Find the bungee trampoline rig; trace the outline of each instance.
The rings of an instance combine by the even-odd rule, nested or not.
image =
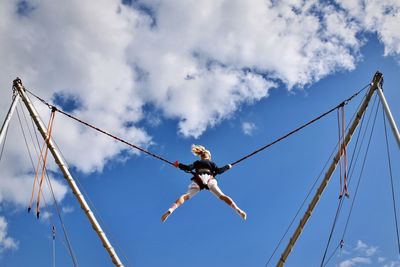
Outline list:
[[[28,111],[32,121],[37,128],[44,141],[40,150],[38,163],[35,167],[31,156],[31,161],[35,171],[35,179],[34,184],[39,184],[36,209],[36,214],[39,218],[40,210],[40,197],[42,193],[41,189],[43,182],[47,182],[52,191],[51,182],[47,175],[46,164],[48,152],[50,152],[77,200],[105,249],[109,255],[113,264],[119,267],[124,266],[120,258],[103,230],[78,186],[71,174],[63,157],[51,135],[55,116],[59,113],[79,123],[128,146],[176,168],[176,163],[142,148],[89,123],[66,112],[26,89],[22,83],[21,79],[17,78],[13,82],[13,95],[11,104],[1,128],[0,135],[0,146],[3,145],[0,156],[1,160],[9,124],[18,104],[22,101]],[[359,124],[363,122],[365,113],[374,94],[378,95],[386,117],[398,146],[400,149],[400,134],[383,92],[383,74],[377,71],[371,82],[360,90],[327,111],[291,131],[275,140],[232,162],[232,167],[298,132],[328,115],[336,111],[338,118],[338,137],[337,151],[330,164],[308,207],[275,266],[284,266],[289,256],[329,182],[338,165],[340,169],[341,185],[340,199],[337,216],[343,202],[343,196],[348,197],[347,182],[353,160],[348,164],[346,149],[350,142]],[[368,89],[355,115],[349,125],[345,127],[344,109],[347,104],[366,90]],[[28,95],[37,99],[49,108],[51,113],[49,123],[45,125]],[[265,266],[269,264],[299,213],[300,208],[286,232],[279,242]],[[327,252],[335,224],[334,225],[320,266],[325,266],[332,256],[328,257]],[[67,234],[63,231],[68,245],[69,252],[75,266],[79,266],[70,246]],[[396,211],[395,209],[397,237],[400,255],[400,242]],[[31,211],[34,194],[33,189],[28,211]],[[56,209],[60,210],[54,197]],[[334,252],[343,245],[339,243]],[[55,231],[53,227],[53,241],[55,237]],[[21,119],[18,112],[18,118],[21,124]],[[392,193],[394,194],[392,183]],[[393,196],[394,206],[395,201]]]

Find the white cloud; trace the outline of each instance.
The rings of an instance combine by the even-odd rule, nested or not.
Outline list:
[[[351,259],[349,259],[344,261],[339,264],[339,267],[348,267],[355,266],[357,264],[370,264],[372,263],[371,259],[363,257],[355,257]]]
[[[152,141],[146,130],[137,126],[140,121],[149,119],[149,124],[157,125],[165,118],[177,120],[179,133],[186,137],[198,137],[208,129],[231,117],[244,105],[248,105],[268,96],[269,90],[282,82],[288,89],[312,83],[339,70],[351,70],[355,68],[361,47],[366,41],[361,34],[365,31],[376,32],[384,45],[386,55],[399,55],[399,4],[397,0],[373,1],[338,1],[344,9],[338,9],[328,2],[313,0],[254,1],[222,0],[194,1],[147,1],[142,3],[152,10],[152,17],[144,12],[123,5],[117,0],[98,0],[96,4],[75,0],[59,3],[49,0],[24,1],[25,7],[18,6],[19,1],[5,0],[0,2],[0,57],[5,63],[0,74],[0,86],[10,88],[12,80],[17,76],[21,77],[26,87],[48,100],[58,95],[78,100],[79,104],[72,114],[141,146],[149,146]],[[55,123],[54,136],[68,162],[84,172],[101,171],[108,161],[117,157],[125,147],[58,114]],[[22,140],[9,137],[7,169],[0,190],[0,200],[20,204],[26,201],[29,188],[28,173],[31,169]],[[0,90],[0,111],[5,113],[10,102],[11,91]],[[46,107],[35,101],[39,113],[47,120],[50,111]],[[59,187],[58,198],[62,199],[66,191],[65,184],[55,182]],[[148,105],[154,107],[158,115],[147,114],[143,108]],[[10,136],[21,136],[16,126],[10,130]],[[54,162],[50,162],[50,168],[55,170]]]
[[[400,267],[400,262],[397,260],[391,260],[383,256],[381,251],[380,253],[378,247],[370,245],[360,240],[358,240],[356,244],[345,254],[347,259],[339,261],[339,267],[347,267],[356,266],[367,265],[373,264],[374,266],[391,267]],[[343,256],[338,257],[343,259]]]
[[[400,261],[390,261],[390,262],[383,265],[381,266],[384,267],[399,267],[400,265]]]
[[[51,212],[47,211],[44,211],[40,213],[40,219],[44,221],[48,221],[53,215]]]
[[[73,206],[63,206],[62,208],[62,212],[66,214],[74,212],[74,210],[75,210]]]
[[[337,0],[347,11],[351,16],[358,20],[358,22],[363,29],[372,32],[377,33],[385,48],[384,53],[386,56],[391,55],[400,55],[400,35],[398,30],[400,27],[400,2],[396,0],[384,0],[386,1],[372,0],[359,1],[357,0]]]
[[[0,216],[0,253],[2,253],[7,250],[14,250],[18,249],[18,242],[14,239],[11,237],[9,237],[7,232],[8,224],[4,217],[2,216]]]
[[[256,125],[254,123],[250,122],[243,122],[242,125],[242,130],[245,135],[252,135],[255,129],[256,129]]]
[[[355,251],[357,251],[361,253],[367,257],[370,257],[376,254],[378,248],[373,246],[368,246],[367,244],[360,240],[359,241],[358,239],[357,244],[355,248]]]

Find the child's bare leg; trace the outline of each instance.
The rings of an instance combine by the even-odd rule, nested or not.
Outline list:
[[[224,194],[218,186],[218,184],[216,180],[214,179],[210,181],[208,185],[211,192],[231,207],[245,220],[246,220],[247,216],[247,214],[237,206],[235,202],[228,196]]]
[[[189,189],[187,193],[180,196],[171,206],[162,216],[161,219],[162,222],[166,221],[167,218],[180,206],[185,202],[195,195],[197,193],[201,190],[200,189],[197,184],[193,183],[189,185]]]
[[[236,205],[236,204],[229,196],[225,195],[221,195],[219,198],[231,207],[245,220],[246,220],[247,216],[247,214]]]
[[[190,198],[189,194],[184,194],[180,196],[171,206],[162,216],[161,219],[163,223],[169,216],[176,209],[180,206],[186,201]]]

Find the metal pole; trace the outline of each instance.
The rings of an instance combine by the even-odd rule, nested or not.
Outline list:
[[[390,124],[394,135],[396,140],[399,147],[400,149],[400,136],[399,131],[396,124],[391,112],[389,106],[383,93],[380,82],[378,85],[377,91],[384,108],[386,115]]]
[[[0,143],[1,145],[3,141],[6,133],[12,116],[14,112],[20,98],[19,94],[14,94],[13,97],[12,103],[7,114],[4,122],[1,128],[0,133]]]
[[[55,146],[53,140],[49,138],[47,144],[56,162],[59,167],[72,190],[74,194],[81,206],[81,207],[88,218],[93,228],[102,242],[102,244],[110,256],[115,266],[119,267],[123,267],[122,263],[115,251],[98,222],[94,215],[75,182],[66,165]],[[27,95],[20,79],[18,78],[13,81],[13,85],[18,91],[30,114],[34,121],[37,126],[40,133],[45,141],[47,138],[47,132],[46,128],[33,105]]]
[[[333,160],[330,167],[326,173],[324,178],[311,202],[309,205],[307,210],[300,221],[300,222],[284,251],[281,256],[276,266],[283,267],[288,257],[307,222],[311,216],[314,209],[322,195],[322,194],[328,183],[343,153],[343,149],[339,149]],[[369,102],[381,79],[382,75],[380,72],[376,72],[366,97],[363,102],[357,113],[356,117],[350,127],[346,135],[344,142],[344,146],[347,146],[366,109],[368,106]]]

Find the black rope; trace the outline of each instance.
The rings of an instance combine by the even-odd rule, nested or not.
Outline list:
[[[336,252],[342,244],[340,243],[339,243],[331,254],[328,258],[327,260],[323,266],[325,267],[330,261],[335,254]]]
[[[321,267],[324,266],[325,259],[329,248],[334,231],[336,227],[337,222],[340,214],[341,209],[343,205],[344,199],[342,196],[339,200],[338,206],[336,212],[329,236],[327,243],[322,260],[320,265]]]
[[[347,230],[350,219],[354,206],[355,201],[358,194],[358,192],[361,180],[364,170],[368,153],[374,130],[379,106],[379,102],[378,101],[378,105],[373,122],[371,131],[368,142],[362,165],[358,180],[354,196],[346,223],[344,231],[342,237],[342,241],[344,238],[345,234]],[[366,131],[368,127],[367,125],[366,129]]]
[[[325,263],[325,259],[330,245],[333,234],[337,224],[344,201],[344,199],[341,194],[340,196],[338,205],[334,219],[328,239],[327,243],[322,260],[320,265],[321,267],[327,265],[323,263]],[[354,168],[352,169],[354,156],[356,153],[358,145],[360,135],[364,120],[365,116],[365,112],[362,117],[356,141],[351,158],[351,160],[348,169],[349,170],[354,170]],[[349,186],[350,184],[351,179],[352,175],[352,172],[349,177]],[[376,97],[374,102],[373,107],[375,106],[376,99]],[[332,258],[332,254],[328,259],[328,261]],[[342,137],[338,139],[341,143],[341,138],[345,137]],[[338,123],[338,128],[340,128],[339,124]],[[336,251],[338,247],[334,249]],[[340,135],[340,130],[339,132],[339,137]],[[346,172],[348,170],[343,170]]]
[[[163,158],[160,156],[150,152],[138,146],[128,142],[119,137],[118,137],[103,130],[84,121],[60,109],[55,106],[50,104],[43,99],[26,89],[25,90],[46,105],[51,109],[53,109],[70,118],[84,125],[93,129],[114,139],[125,144],[142,152],[158,159],[175,167],[174,163],[168,160]]]
[[[19,113],[18,108],[18,106],[16,109],[17,115],[22,132],[24,139],[25,145],[27,149],[31,164],[33,168],[33,170],[35,170],[34,163],[29,147],[26,137],[25,132],[23,129],[23,127]],[[32,136],[31,137],[32,139]]]
[[[339,247],[342,247],[343,242],[345,234],[347,230],[350,220],[351,215],[353,210],[355,201],[357,197],[361,180],[363,173],[370,145],[371,142],[376,120],[379,107],[379,101],[377,106],[372,126],[367,146],[362,165],[355,192],[350,209],[342,235],[339,245],[336,247],[327,261],[323,266],[326,266],[329,262],[332,257],[336,252]],[[362,144],[369,125],[372,113],[373,112],[371,112],[361,142]],[[374,103],[373,107],[375,105],[376,97]],[[360,153],[361,148],[360,146],[360,150],[357,152]],[[358,155],[357,158],[358,160]]]
[[[305,198],[304,199],[293,218],[286,229],[283,235],[276,246],[273,252],[270,256],[266,264],[265,263],[265,267],[269,264],[279,247],[289,231],[296,219],[310,195],[314,189],[317,183],[321,177],[326,167],[333,156],[337,146],[333,149],[333,150],[331,154],[326,162],[323,167],[321,171],[308,191]]]
[[[334,153],[339,145],[339,142],[337,142],[330,155],[324,165],[322,169],[312,185],[303,201],[299,208],[286,229],[283,235],[275,247],[273,251],[265,265],[265,267],[269,264],[278,249],[289,231],[303,207],[316,185],[334,154]],[[347,131],[350,126],[351,121],[352,122],[356,115],[362,103],[362,101],[361,101],[358,106],[356,110],[353,114],[347,126],[346,125],[346,129]],[[364,116],[362,117],[361,126],[359,127],[362,127]],[[358,138],[357,137],[356,145],[356,147],[358,142]],[[366,96],[367,95],[365,95],[362,100],[364,100]],[[349,167],[350,165],[351,167],[352,161],[351,160]]]
[[[51,181],[48,175],[47,169],[45,166],[46,181],[51,192],[53,199],[54,204],[56,208],[57,214],[61,224],[65,240],[66,240],[69,253],[72,259],[73,263],[75,267],[79,267],[79,264],[76,257],[72,247],[70,239],[68,233],[61,215],[61,211],[58,203],[55,196],[54,191],[52,186]]]
[[[45,168],[45,173],[47,180],[46,180],[48,184],[52,194],[55,205],[62,227],[62,228],[67,244],[68,251],[72,259],[74,266],[77,267],[79,266],[75,255],[73,251],[71,243],[69,239],[67,231],[61,216],[60,214],[60,210],[54,194],[53,189],[51,185],[50,180],[48,173],[47,168]],[[32,157],[26,137],[24,129],[21,120],[18,109],[18,106],[16,110],[18,118],[21,128],[25,143],[28,153],[32,166],[33,170],[35,169],[34,163]],[[25,121],[25,123],[29,132],[29,133],[33,143],[34,142],[32,134],[29,126],[28,125],[26,116],[22,107],[21,108]],[[39,147],[41,147],[40,146],[38,138],[36,131],[34,131],[34,132],[36,136],[36,140]],[[36,146],[34,146],[35,152],[37,157],[39,158],[38,151],[36,150]],[[44,199],[44,200],[46,204],[46,200]]]
[[[306,123],[274,141],[262,147],[232,163],[230,164],[233,166],[242,161],[260,152],[284,139],[308,126],[313,123],[319,120],[337,109],[342,106],[346,105],[355,97],[368,87],[371,84],[369,84],[365,86],[360,90],[347,99],[328,111],[315,118]]]
[[[53,190],[51,185],[48,173],[46,167],[45,172],[48,181],[47,182],[52,192],[54,201],[57,208],[58,216],[60,220],[64,235],[67,244],[66,246],[72,259],[75,266],[79,266],[78,262],[69,239],[67,230],[65,226],[60,213],[58,204],[54,196]],[[101,218],[100,214],[96,208],[96,207],[85,190],[83,186],[75,175],[75,179],[81,189],[82,193],[83,193],[93,209],[102,225],[107,228],[105,221]],[[61,155],[68,169],[69,168],[68,163],[65,158],[56,141],[52,138],[53,143],[57,148]],[[118,243],[119,242],[113,242],[118,245],[118,249],[123,253],[123,256],[128,264],[128,266],[132,266],[126,254]],[[36,137],[37,145],[40,147],[39,139],[36,131],[34,131]],[[34,128],[34,123],[31,118],[32,125]],[[107,233],[112,235],[111,230]],[[54,107],[48,106],[52,109]],[[115,237],[113,241],[116,241]]]
[[[107,235],[112,243],[114,244],[114,248],[117,249],[124,259],[126,264],[123,265],[126,266],[133,266],[128,257],[126,252],[123,249],[118,240],[113,234],[110,227],[107,225],[106,221],[102,218],[101,214],[94,203],[89,196],[83,185],[80,181],[77,176],[74,176],[76,181],[85,197],[97,218],[103,229],[107,234]],[[64,160],[66,162],[65,157]]]
[[[390,152],[389,147],[387,131],[386,119],[385,116],[384,111],[382,108],[383,116],[384,128],[386,144],[387,154],[388,160],[388,164],[390,175],[391,187],[392,197],[393,207],[394,213],[397,238],[397,242],[399,254],[400,254],[400,241],[398,225],[397,211],[396,204],[394,186],[392,169]]]

